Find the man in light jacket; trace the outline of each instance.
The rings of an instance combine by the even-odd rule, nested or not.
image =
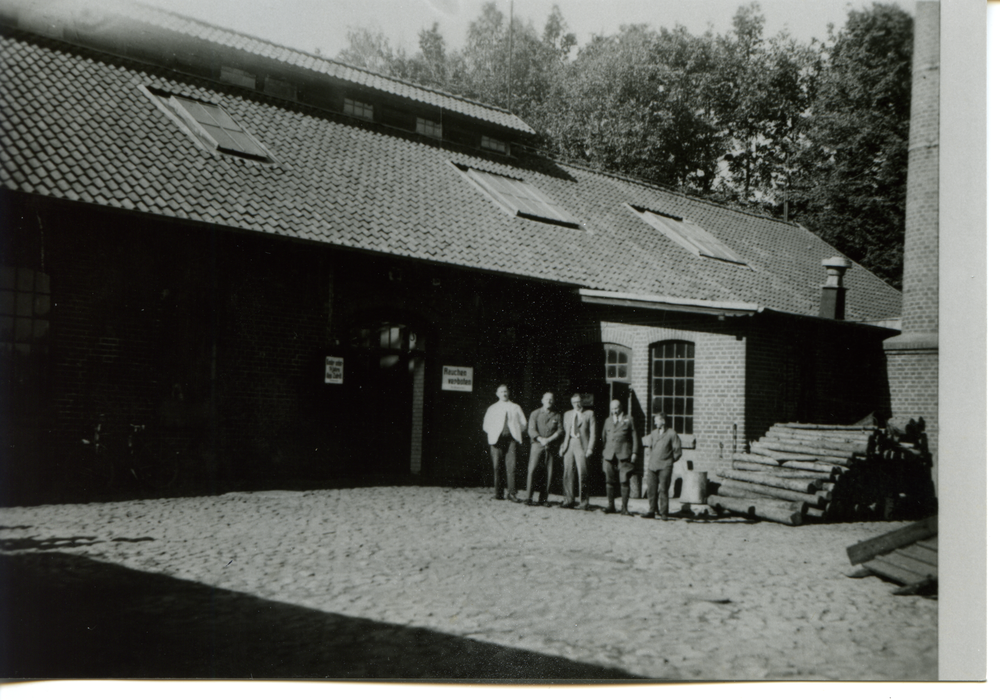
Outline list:
[[[658,512],[663,521],[668,520],[669,492],[672,481],[673,465],[682,457],[682,446],[680,438],[674,430],[666,426],[666,419],[664,413],[655,413],[654,418],[654,431],[643,439],[643,445],[649,449],[647,467],[649,511],[641,516],[645,518],[655,518]]]
[[[520,502],[517,496],[515,473],[517,447],[521,444],[524,431],[527,426],[527,421],[521,407],[509,400],[509,393],[506,385],[500,385],[497,389],[496,394],[499,400],[488,408],[483,421],[483,428],[490,446],[490,453],[494,474],[495,499],[500,501],[504,498],[501,480],[500,460],[502,456],[506,466],[507,500],[514,502]]]
[[[564,458],[563,499],[562,508],[571,508],[575,507],[574,482],[578,476],[580,485],[581,509],[589,509],[589,497],[587,483],[587,461],[593,453],[596,436],[596,421],[592,411],[583,409],[581,394],[574,394],[571,398],[572,409],[564,414],[564,426],[565,436],[559,454]],[[574,475],[574,463],[577,469]]]

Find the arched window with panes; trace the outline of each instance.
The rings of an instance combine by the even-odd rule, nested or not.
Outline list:
[[[694,431],[694,382],[695,344],[687,341],[667,341],[651,346],[649,375],[650,401],[651,415],[661,411],[666,415],[666,424],[680,434],[691,435]]]

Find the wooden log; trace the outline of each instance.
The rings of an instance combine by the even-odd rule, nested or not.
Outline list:
[[[932,516],[924,520],[914,523],[873,538],[859,542],[847,548],[847,554],[852,565],[866,562],[881,554],[936,536],[937,532],[937,516]]]
[[[745,515],[752,515],[753,505],[753,501],[739,497],[732,497],[717,495],[708,496],[707,503],[712,507],[718,509],[723,509],[735,513]]]
[[[764,506],[756,505],[754,509],[754,516],[765,520],[793,526],[801,525],[803,521],[803,516],[801,512],[791,511]]]
[[[775,467],[753,463],[746,463],[735,459],[732,466],[734,470],[753,472],[783,478],[809,479],[814,480],[834,480],[834,476],[828,473],[808,470],[800,470],[791,468],[787,468],[783,466]]]
[[[808,494],[816,493],[822,484],[817,480],[784,479],[780,477],[775,477],[755,472],[745,472],[737,470],[722,469],[717,472],[720,477],[740,481],[759,484],[796,491]]]
[[[781,468],[788,468],[800,470],[811,471],[839,476],[847,471],[847,467],[821,462],[802,462],[791,460],[780,464]]]
[[[870,439],[849,439],[833,437],[808,437],[780,430],[771,429],[763,436],[769,439],[782,441],[791,443],[850,450],[866,452],[869,445]]]
[[[789,453],[777,451],[772,449],[753,444],[750,449],[752,453],[772,458],[780,463],[789,461],[808,462],[812,462],[821,461],[839,466],[848,466],[852,463],[852,459],[827,456],[820,456],[797,453]]]
[[[776,499],[796,502],[801,501],[817,507],[822,507],[826,505],[826,501],[822,498],[814,494],[809,494],[798,491],[748,482],[724,479],[722,483],[723,486],[740,488]]]
[[[844,433],[853,432],[869,434],[877,429],[861,426],[838,425],[803,424],[801,423],[776,423],[774,426],[799,430],[816,431],[833,431],[839,433]]]
[[[806,453],[814,453],[828,452],[835,456],[862,458],[867,457],[869,453],[867,446],[857,446],[846,443],[839,445],[826,443],[792,440],[783,437],[765,436],[758,441],[763,448],[775,446],[779,451],[783,449]]]
[[[710,496],[708,500],[709,505],[729,511],[779,523],[796,526],[802,523],[802,512],[768,505],[742,498],[730,498],[718,496]]]
[[[735,457],[747,462],[753,462],[773,466],[778,466],[780,462],[770,457],[749,453],[738,453]]]
[[[825,509],[812,507],[813,506],[807,506],[804,515],[808,518],[810,518],[823,521],[827,519],[827,513]]]
[[[873,431],[846,432],[840,431],[826,431],[803,429],[796,429],[778,426],[771,427],[767,432],[770,434],[785,435],[804,440],[828,440],[837,442],[854,441],[860,443],[867,442],[871,436],[877,434]]]
[[[757,443],[759,448],[769,451],[773,457],[780,462],[801,457],[805,461],[824,461],[828,463],[847,466],[854,460],[853,455],[846,455],[836,454],[830,451],[814,450],[807,448],[801,450],[793,446],[787,445],[763,444]]]
[[[844,458],[852,458],[856,453],[851,449],[829,448],[800,442],[779,440],[772,438],[762,438],[757,442],[760,446],[782,452],[794,452],[819,456],[828,456]]]
[[[796,510],[804,513],[806,508],[809,507],[804,501],[789,501],[771,498],[755,492],[746,490],[734,485],[730,485],[722,484],[718,490],[718,495],[725,497],[742,499],[759,503],[773,507],[780,507],[789,510]]]

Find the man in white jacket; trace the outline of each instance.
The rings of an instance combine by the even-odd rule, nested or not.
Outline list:
[[[522,443],[522,437],[527,426],[527,421],[521,407],[509,400],[509,393],[506,385],[500,385],[497,389],[496,394],[499,400],[488,408],[484,418],[483,429],[487,435],[494,474],[495,499],[500,501],[504,498],[501,480],[500,459],[504,457],[506,468],[507,500],[518,502],[515,474],[517,447]]]

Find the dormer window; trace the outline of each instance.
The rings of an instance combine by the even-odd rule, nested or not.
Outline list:
[[[345,98],[344,105],[344,113],[351,116],[371,121],[374,119],[374,109],[373,104],[363,102],[349,98]]]
[[[208,150],[263,161],[272,161],[273,159],[263,146],[252,137],[247,130],[238,124],[220,105],[159,91],[148,90],[147,93],[201,145]]]
[[[416,117],[416,132],[423,135],[438,139],[441,139],[443,135],[442,129],[442,125],[440,121],[435,121],[419,117]]]
[[[481,148],[499,153],[508,154],[508,146],[507,142],[484,135],[481,138]]]
[[[665,235],[671,240],[695,255],[742,265],[748,264],[734,251],[719,241],[707,231],[697,224],[679,217],[673,216],[636,206],[630,205],[631,209],[645,221]]]
[[[578,223],[550,197],[537,188],[521,180],[483,171],[458,166],[474,183],[505,211],[514,216],[574,227],[579,227]]]

